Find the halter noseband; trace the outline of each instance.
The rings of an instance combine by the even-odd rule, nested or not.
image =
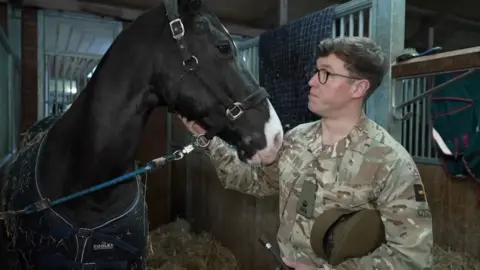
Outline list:
[[[197,137],[196,144],[201,147],[206,147],[209,143],[209,141],[227,125],[242,116],[245,111],[258,105],[265,99],[270,97],[263,87],[262,88],[245,97],[241,102],[231,100],[231,98],[222,91],[212,91],[212,94],[222,101],[222,102],[226,107],[226,116],[227,120],[225,124],[207,131],[207,133]],[[215,84],[208,84],[206,83],[208,76],[199,76],[198,65],[199,61],[197,57],[188,51],[187,45],[184,39],[185,29],[178,12],[178,0],[164,0],[172,36],[176,41],[181,54],[184,68],[184,74],[180,77],[184,77],[184,75],[192,73],[204,84],[206,88],[210,90]]]

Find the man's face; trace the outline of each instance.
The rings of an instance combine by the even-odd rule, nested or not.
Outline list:
[[[332,117],[335,111],[341,110],[353,101],[363,97],[366,93],[365,84],[365,80],[361,80],[355,79],[353,75],[350,75],[345,66],[345,62],[339,58],[335,54],[331,54],[326,57],[319,57],[316,62],[316,67],[317,71],[312,77],[309,82],[310,89],[308,106],[310,111],[318,115],[325,117]]]

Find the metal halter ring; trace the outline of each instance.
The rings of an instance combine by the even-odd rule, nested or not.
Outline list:
[[[178,150],[174,152],[173,155],[173,159],[176,160],[181,160],[184,156],[183,152],[180,150]]]
[[[191,55],[191,56],[187,61],[183,61],[183,66],[199,65],[198,64],[199,62],[197,57],[193,55]],[[194,60],[194,63],[192,63],[189,61]]]
[[[226,112],[227,117],[228,117],[233,121],[239,118],[244,112],[244,111],[242,108],[242,104],[239,102],[235,102],[232,107],[232,108],[227,109]]]
[[[205,136],[206,135],[199,135],[195,137],[195,145],[202,148],[206,148],[210,143],[210,139],[209,141]]]

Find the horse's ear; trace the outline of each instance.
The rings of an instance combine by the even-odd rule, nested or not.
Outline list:
[[[180,10],[185,13],[195,12],[199,10],[201,8],[202,2],[201,0],[178,0],[178,5]]]

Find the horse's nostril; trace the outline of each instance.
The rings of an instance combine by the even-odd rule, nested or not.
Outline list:
[[[253,139],[252,138],[251,136],[248,136],[244,138],[244,142],[246,145],[250,145],[251,144]]]

